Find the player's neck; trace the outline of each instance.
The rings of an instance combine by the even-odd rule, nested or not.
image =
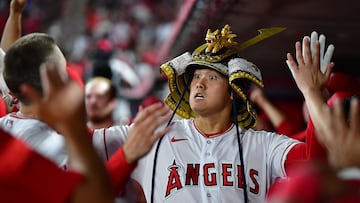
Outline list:
[[[204,134],[217,134],[221,132],[223,132],[230,128],[233,124],[233,122],[231,122],[231,120],[219,122],[219,119],[213,120],[206,119],[202,119],[196,118],[194,121],[196,128]]]
[[[22,103],[20,103],[20,107],[19,110],[16,114],[19,116],[27,118],[33,118],[37,119],[37,115],[34,112],[32,106],[25,105]]]

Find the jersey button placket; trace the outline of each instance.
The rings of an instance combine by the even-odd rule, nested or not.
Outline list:
[[[211,153],[210,154],[211,150],[211,146],[212,142],[211,140],[206,140],[206,147],[204,148],[205,150],[204,149],[205,154],[203,155],[205,155],[205,159],[208,159],[210,157]]]

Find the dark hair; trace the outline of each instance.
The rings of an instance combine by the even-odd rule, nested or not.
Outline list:
[[[21,95],[20,89],[21,85],[26,84],[30,85],[42,93],[42,88],[40,75],[39,68],[42,63],[49,61],[58,62],[58,59],[54,57],[54,52],[56,45],[54,39],[48,35],[43,33],[31,33],[20,38],[10,47],[5,56],[4,62],[5,66],[4,71],[4,78],[7,85],[10,90],[20,101],[24,103],[28,103],[27,99]]]
[[[107,60],[95,60],[93,64],[92,76],[90,77],[104,77],[109,79],[110,81],[112,78],[113,74],[111,69]]]

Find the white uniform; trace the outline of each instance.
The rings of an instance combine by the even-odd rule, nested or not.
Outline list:
[[[68,169],[68,155],[66,147],[65,138],[60,134],[59,134],[47,125],[47,124],[35,119],[27,118],[20,116],[15,113],[10,113],[0,119],[0,125],[4,130],[8,132],[12,135],[22,140],[26,143],[33,149],[40,154],[51,160],[58,166],[63,169]],[[98,145],[100,149],[97,150],[101,156],[102,160],[106,161],[109,157],[109,154],[114,154],[119,147],[123,144],[124,139],[119,139],[108,142],[105,137],[98,134],[99,135],[93,138],[102,139],[102,143],[106,143],[108,145]],[[130,192],[133,190],[132,185],[126,184],[126,190],[127,190],[125,195],[118,198],[116,198],[116,202],[128,202],[126,203],[135,202],[136,197]],[[97,140],[94,142],[98,143],[101,141]]]
[[[46,124],[38,120],[22,117],[14,113],[10,113],[0,119],[0,125],[4,130],[8,132],[12,135],[19,138],[25,142],[33,149],[40,154],[41,154],[51,160],[61,168],[66,169],[67,167],[68,157],[65,144],[65,138],[59,134],[51,128]]]
[[[234,203],[243,202],[243,192],[242,188],[240,160],[235,127],[231,127],[228,131],[210,138],[205,137],[196,129],[193,119],[184,119],[175,121],[171,131],[165,135],[161,143],[158,154],[157,161],[154,197],[154,202],[189,203],[195,202]],[[284,164],[288,153],[291,148],[299,142],[277,134],[263,131],[259,131],[240,129],[242,146],[243,148],[246,179],[248,186],[248,194],[249,202],[265,202],[266,191],[276,178],[285,176]],[[151,182],[155,149],[156,143],[151,152],[139,161],[136,169],[132,175],[142,186],[148,201],[150,200],[151,192]],[[107,146],[108,152],[115,151],[109,148],[109,144],[103,143],[104,139],[100,138],[105,134],[106,142],[113,143],[113,140],[121,140],[126,138],[129,126],[116,126],[105,130],[96,130],[93,137],[100,137],[92,140],[97,141],[93,145]]]
[[[36,119],[28,118],[21,116],[14,112],[0,118],[0,124],[1,128],[8,132],[13,136],[18,138],[22,140],[38,153],[46,157],[51,160],[61,168],[67,169],[68,156],[66,146],[65,139],[63,135],[59,134],[46,124]],[[96,149],[102,160],[107,161],[111,155],[115,153],[118,148],[124,144],[125,138],[108,141],[106,137],[102,134],[98,130],[97,136],[94,136],[94,143],[102,143],[97,145],[99,149]],[[127,132],[123,132],[122,134],[127,134]]]

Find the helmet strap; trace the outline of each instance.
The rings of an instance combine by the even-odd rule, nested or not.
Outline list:
[[[239,130],[238,115],[236,100],[234,98],[232,102],[233,106],[233,111],[234,121],[236,129],[238,146],[240,159],[241,169],[242,181],[244,198],[244,202],[247,203],[248,201],[247,187],[246,180],[245,169],[243,157],[243,151],[242,147],[240,134],[241,134]],[[234,90],[231,92],[232,96],[236,95],[235,91]]]

